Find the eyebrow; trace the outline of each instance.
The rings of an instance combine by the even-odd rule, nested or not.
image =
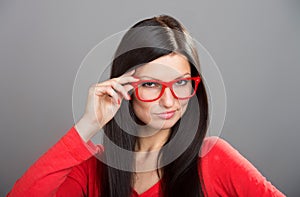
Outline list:
[[[140,78],[144,77],[156,80],[161,81],[161,80],[153,77],[147,76],[136,76]],[[182,75],[174,79],[174,80],[184,77],[186,75],[191,75],[191,73],[186,73]]]

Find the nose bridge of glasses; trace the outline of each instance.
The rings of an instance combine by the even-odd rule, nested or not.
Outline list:
[[[161,92],[162,90],[161,95],[163,97],[167,96],[166,95],[171,98],[173,97],[176,98],[175,94],[172,87],[173,83],[164,83],[164,85],[162,87]]]

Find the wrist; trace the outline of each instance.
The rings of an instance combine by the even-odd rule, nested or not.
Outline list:
[[[98,122],[91,121],[90,119],[83,117],[74,125],[74,126],[76,130],[81,137],[85,142],[89,141],[102,127]]]

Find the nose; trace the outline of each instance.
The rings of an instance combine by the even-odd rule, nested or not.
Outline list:
[[[159,101],[160,105],[165,107],[168,108],[172,107],[174,105],[175,99],[171,91],[168,87],[166,87],[163,94],[160,99]]]

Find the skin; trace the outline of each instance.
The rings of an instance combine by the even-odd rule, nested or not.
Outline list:
[[[135,94],[133,94],[133,107],[135,115],[142,121],[147,124],[146,126],[141,128],[140,130],[143,134],[147,133],[147,137],[140,137],[137,144],[136,149],[138,151],[147,151],[156,150],[160,148],[168,137],[170,133],[172,126],[179,120],[186,110],[188,104],[188,100],[179,100],[175,98],[172,94],[170,89],[166,88],[162,96],[158,100],[151,102],[144,102],[137,99]],[[175,79],[179,77],[190,77],[191,72],[189,63],[186,57],[177,53],[173,53],[154,60],[136,69],[134,76],[143,79],[157,79],[163,81],[170,81]],[[162,119],[156,114],[169,111],[174,111],[172,110],[176,110],[175,115],[170,119]]]
[[[129,83],[138,81],[140,79],[155,79],[163,81],[171,81],[179,77],[189,77],[191,72],[189,63],[186,57],[177,53],[173,53],[161,57],[140,67],[135,70],[128,72],[121,76],[100,83],[94,84],[89,88],[88,97],[85,112],[80,120],[76,123],[75,127],[78,133],[85,142],[89,141],[115,114],[118,110],[121,104],[123,99],[130,100],[128,92],[134,88]],[[132,95],[133,109],[136,116],[147,125],[140,127],[138,131],[141,134],[137,141],[135,149],[139,152],[146,152],[146,154],[139,155],[135,158],[138,165],[142,166],[155,164],[157,157],[150,154],[150,151],[159,150],[163,145],[170,134],[171,129],[174,125],[182,116],[185,113],[189,100],[179,100],[174,98],[169,88],[166,88],[164,94],[158,100],[151,102],[145,102],[138,100],[134,94]],[[159,177],[156,170],[136,173],[133,180],[133,187],[138,194],[142,193],[159,181]],[[171,119],[163,119],[158,117],[157,113],[167,112],[177,110]]]
[[[170,134],[172,126],[179,120],[186,110],[188,104],[188,100],[177,100],[172,94],[170,89],[166,88],[164,93],[158,100],[151,102],[144,102],[137,99],[135,94],[133,94],[133,109],[136,116],[147,125],[138,130],[144,135],[146,133],[148,137],[139,137],[136,146],[136,151],[148,152],[160,149]],[[174,53],[164,56],[163,56],[136,69],[134,76],[143,79],[158,79],[162,81],[170,81],[182,76],[189,77],[191,72],[189,64],[186,57],[180,54]],[[143,193],[159,181],[159,177],[155,169],[152,171],[135,173],[133,187],[138,194]],[[157,157],[150,154],[143,155],[137,155],[136,160],[139,166],[152,165],[156,164]],[[155,114],[172,110],[176,110],[175,115],[170,119],[162,119]],[[161,172],[159,168],[159,172],[161,176]]]

